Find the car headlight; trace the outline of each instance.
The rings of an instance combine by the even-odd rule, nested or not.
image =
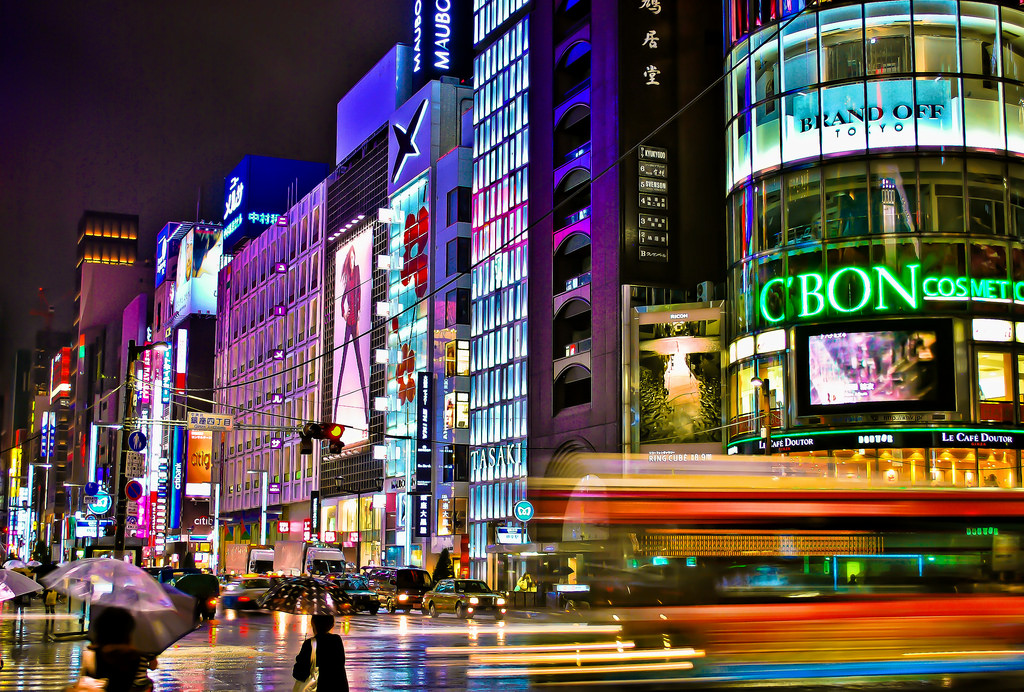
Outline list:
[[[401,594],[397,597],[399,601],[404,601],[408,600],[409,596],[406,594]]]
[[[499,597],[496,601],[496,604],[500,606],[501,605],[505,605],[506,601],[504,598]]]
[[[470,597],[469,602],[470,604],[475,605],[479,603],[479,598],[475,597]]]

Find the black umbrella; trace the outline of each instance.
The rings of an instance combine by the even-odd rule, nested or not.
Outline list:
[[[258,607],[292,614],[315,615],[333,615],[341,613],[347,598],[343,591],[334,583],[311,577],[297,577],[280,582],[268,590],[257,602]]]

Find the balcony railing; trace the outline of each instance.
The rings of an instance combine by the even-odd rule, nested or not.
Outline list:
[[[589,205],[566,217],[563,223],[555,230],[559,230],[565,228],[590,217],[591,213],[591,208]]]

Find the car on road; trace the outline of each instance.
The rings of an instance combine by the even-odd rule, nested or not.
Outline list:
[[[271,579],[264,577],[243,577],[224,586],[222,597],[222,604],[225,609],[243,610],[248,609],[258,609],[257,601],[272,587]]]
[[[506,612],[506,600],[503,595],[493,591],[483,581],[470,579],[446,579],[440,581],[422,597],[425,611],[435,618],[444,612],[452,612],[460,619],[476,617],[481,614],[493,615],[496,620],[503,620]]]
[[[429,572],[420,568],[410,567],[364,566],[361,571],[363,576],[367,578],[370,588],[377,593],[379,602],[391,613],[401,610],[407,612],[413,609],[423,609],[423,595],[431,588],[432,582]]]
[[[184,593],[194,596],[197,600],[196,609],[197,615],[211,621],[215,616],[220,594],[220,582],[214,575],[205,573],[188,573],[170,578],[169,585]]]
[[[364,577],[352,574],[342,574],[331,579],[344,593],[347,600],[343,606],[351,612],[368,612],[375,615],[380,609],[381,605],[376,592],[370,588],[369,581]]]

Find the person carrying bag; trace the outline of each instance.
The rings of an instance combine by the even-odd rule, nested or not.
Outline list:
[[[323,692],[348,692],[349,688],[345,667],[345,654],[342,640],[339,635],[330,633],[334,625],[334,618],[330,615],[314,615],[311,619],[314,636],[304,642],[293,667],[293,678],[297,681],[293,687],[293,692],[316,692],[321,684]]]

